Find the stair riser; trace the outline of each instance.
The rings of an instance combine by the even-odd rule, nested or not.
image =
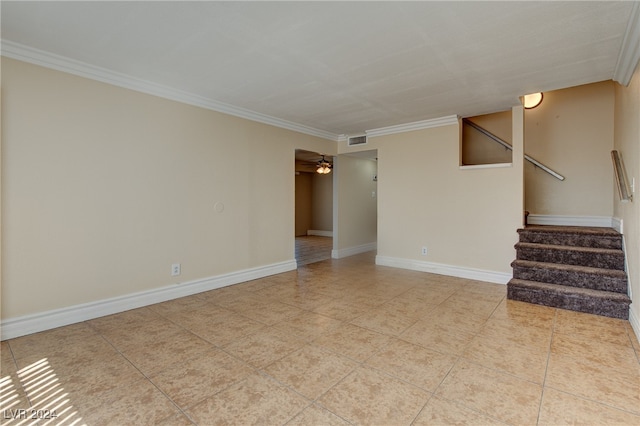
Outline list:
[[[519,279],[542,282],[575,287],[616,292],[626,294],[628,284],[626,279],[600,275],[596,274],[571,271],[554,270],[539,268],[534,268],[518,266],[513,266],[513,277]]]
[[[519,241],[523,242],[553,245],[588,247],[614,249],[622,249],[622,240],[620,236],[608,237],[589,235],[581,235],[554,233],[530,232],[524,232],[519,233]]]
[[[607,300],[599,300],[595,303],[593,301],[571,296],[559,294],[555,294],[512,286],[508,286],[508,290],[507,295],[508,299],[565,309],[621,319],[628,319],[629,305],[625,303],[621,303]]]
[[[597,268],[624,270],[624,254],[601,253],[583,252],[567,250],[561,250],[541,248],[518,248],[516,252],[518,260],[527,260],[541,262],[581,266],[585,266]]]

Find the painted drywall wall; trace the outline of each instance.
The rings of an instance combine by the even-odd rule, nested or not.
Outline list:
[[[537,108],[525,111],[525,152],[537,160],[566,176],[566,181],[559,181],[533,165],[525,161],[525,206],[532,214],[578,216],[612,216],[609,200],[612,193],[607,179],[610,167],[609,154],[613,144],[613,106],[614,96],[613,83],[608,81],[544,93],[543,103]],[[463,136],[462,164],[486,164],[512,161],[510,152],[466,126]],[[475,123],[483,127],[511,144],[511,123],[510,110],[469,118]]]
[[[295,175],[295,236],[302,236],[307,235],[307,231],[311,229],[312,217],[312,179],[313,175],[310,173],[300,173]]]
[[[615,85],[615,116],[614,149],[618,150],[622,157],[629,181],[634,180],[637,189],[640,178],[640,71],[636,71],[628,87],[624,87],[618,84]],[[628,271],[628,276],[631,292],[632,303],[630,309],[630,321],[639,339],[640,339],[640,201],[639,192],[635,190],[633,202],[622,203],[616,190],[613,197],[614,217],[622,220]],[[613,180],[613,171],[609,180]]]
[[[368,145],[361,149],[378,149],[378,258],[397,259],[401,264],[426,269],[438,265],[469,270],[473,269],[507,275],[511,273],[510,264],[516,256],[513,246],[517,240],[516,229],[522,225],[523,192],[522,137],[522,108],[517,106],[515,117],[521,119],[513,128],[513,134],[521,133],[514,143],[514,162],[510,167],[475,169],[461,169],[459,165],[460,133],[459,125],[450,125],[370,138]],[[338,146],[341,153],[355,150],[343,144]],[[423,256],[420,249],[427,246],[427,255]]]
[[[545,93],[543,101],[538,107],[525,111],[525,152],[529,155],[566,177],[564,181],[558,180],[527,162],[525,166],[525,207],[531,214],[577,216],[596,216],[611,217],[613,213],[610,152],[613,146],[614,100],[614,82],[607,81],[598,83],[574,87]]]
[[[311,180],[311,203],[312,207],[311,216],[311,230],[333,232],[333,173],[320,175],[315,173]]]
[[[344,155],[340,155],[335,159],[334,166],[335,179],[334,183],[335,199],[337,203],[333,208],[338,210],[334,215],[334,257],[341,257],[357,252],[359,248],[374,247],[377,239],[377,221],[378,217],[377,208],[377,183],[373,179],[377,172],[377,163],[373,160]]]
[[[294,259],[294,153],[296,148],[335,154],[337,143],[318,138],[167,100],[2,57],[2,249],[2,319],[13,318],[164,287],[179,283]],[[182,263],[182,276],[170,277],[172,263]]]

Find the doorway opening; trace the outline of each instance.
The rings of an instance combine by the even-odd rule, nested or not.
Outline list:
[[[333,246],[333,172],[321,174],[317,172],[318,165],[323,159],[333,165],[333,157],[322,154],[303,150],[295,150],[295,258],[298,266],[304,265],[330,259]]]

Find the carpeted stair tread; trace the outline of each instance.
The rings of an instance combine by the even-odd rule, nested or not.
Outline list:
[[[615,249],[622,249],[622,234],[611,228],[589,227],[557,226],[540,225],[538,226],[529,226],[518,230],[519,236],[519,240],[523,242],[558,245],[608,248]]]
[[[543,249],[555,250],[580,252],[589,253],[601,253],[624,256],[623,251],[619,249],[599,248],[592,247],[572,246],[549,244],[545,244],[522,242],[518,242],[515,246],[516,249],[520,248]]]
[[[548,283],[517,279],[511,279],[508,285],[517,285],[532,288],[537,288],[543,290],[547,290],[565,294],[574,294],[587,295],[600,298],[602,299],[611,300],[625,301],[630,303],[630,300],[627,294],[589,289],[577,288],[573,287]]]
[[[625,271],[614,269],[598,268],[587,266],[573,265],[533,261],[527,260],[516,260],[511,263],[514,278],[535,281],[599,290],[613,291],[626,294],[628,286],[627,277]]]
[[[563,226],[533,225],[518,230],[519,241],[516,245],[516,259],[511,265],[513,269],[513,277],[507,285],[507,299],[515,300],[628,320],[630,300],[627,294],[628,288],[628,279],[625,270],[625,256],[622,243],[622,234],[611,228]]]
[[[535,268],[544,268],[554,270],[564,270],[597,274],[619,278],[626,278],[626,273],[621,270],[601,268],[586,266],[562,264],[523,260],[514,260],[510,266],[521,266]]]
[[[527,225],[526,227],[518,230],[518,232],[524,232],[531,231],[536,232],[559,233],[582,235],[616,236],[620,236],[621,234],[613,228],[603,227],[592,227],[570,226],[540,225]]]
[[[513,278],[508,282],[508,299],[516,300],[548,306],[624,319],[628,319],[628,307],[631,302],[630,298],[625,294],[614,292],[580,288],[547,283],[517,279]]]
[[[574,265],[590,266],[599,268],[616,269],[624,270],[624,251],[617,249],[611,249],[587,247],[579,247],[556,245],[519,242],[515,246],[518,260],[526,260],[553,263],[560,263]]]

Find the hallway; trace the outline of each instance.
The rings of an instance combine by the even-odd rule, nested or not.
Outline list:
[[[295,257],[298,266],[304,265],[330,259],[333,241],[332,237],[312,236],[301,236],[295,238]]]

